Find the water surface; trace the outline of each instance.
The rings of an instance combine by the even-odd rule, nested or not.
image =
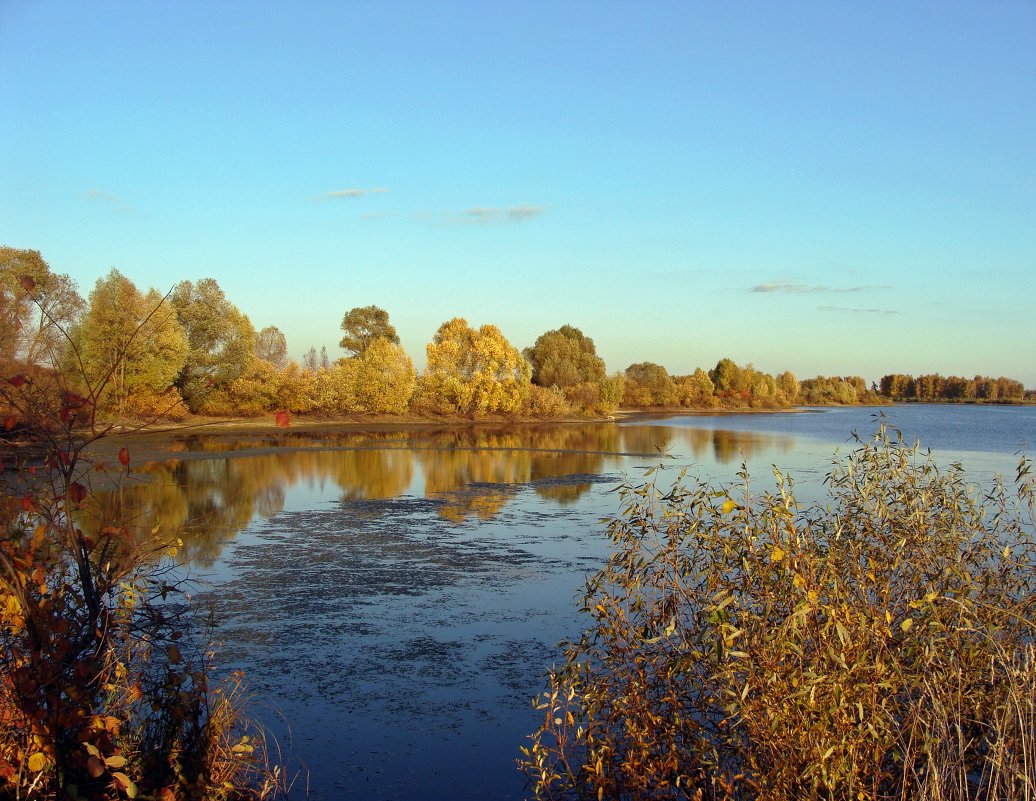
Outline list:
[[[795,475],[798,494],[818,499],[834,453],[854,447],[852,432],[865,436],[876,428],[875,410],[854,408],[789,414],[673,417],[582,425],[495,427],[315,436],[310,434],[252,435],[237,440],[228,456],[226,439],[184,437],[169,460],[146,465],[142,482],[123,488],[123,502],[172,530],[183,529],[200,605],[212,607],[223,667],[246,670],[258,713],[293,761],[309,769],[296,788],[297,797],[423,799],[523,798],[524,780],[515,770],[517,750],[538,722],[531,705],[561,640],[581,630],[576,600],[584,580],[608,555],[601,519],[618,511],[614,488],[624,480],[641,481],[645,467],[664,465],[663,483],[685,464],[692,474],[717,483],[730,483],[743,462],[758,488],[772,487],[771,465]],[[1012,476],[1019,448],[1036,440],[1036,408],[899,406],[883,411],[910,441],[918,436],[944,462],[961,461],[980,484],[998,473]]]

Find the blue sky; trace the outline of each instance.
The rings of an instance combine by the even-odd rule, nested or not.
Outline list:
[[[350,308],[374,303],[388,310],[416,364],[439,323],[455,316],[497,325],[519,349],[566,322],[592,336],[611,371],[647,359],[679,375],[726,357],[772,372],[860,374],[872,381],[889,372],[1008,375],[1036,388],[1036,9],[1032,2],[541,3],[329,2],[0,2],[0,244],[39,249],[54,270],[74,276],[84,294],[113,266],[144,288],[168,289],[179,280],[213,277],[258,328],[277,324],[297,358],[312,344],[339,356],[340,318]]]

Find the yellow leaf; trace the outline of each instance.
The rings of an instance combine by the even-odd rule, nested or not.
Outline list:
[[[906,618],[901,622],[900,627],[903,632],[908,632],[912,628],[913,624],[913,620],[910,618]]]
[[[724,502],[722,509],[722,513],[726,514],[730,513],[734,509],[736,505],[733,500],[729,499]]]
[[[780,562],[784,559],[786,554],[779,546],[775,546],[772,552],[770,557],[772,562],[776,563]]]
[[[46,765],[46,756],[41,752],[36,752],[29,757],[28,762],[28,768],[30,772],[38,773],[43,770]]]

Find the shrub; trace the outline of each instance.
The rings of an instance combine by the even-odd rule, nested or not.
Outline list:
[[[570,413],[569,403],[566,399],[566,393],[555,387],[547,388],[532,384],[522,411],[526,416],[544,418],[558,418],[563,417]]]
[[[863,443],[830,471],[828,503],[799,509],[791,481],[776,471],[776,491],[751,496],[747,470],[739,493],[679,481],[665,492],[655,482],[622,487],[623,512],[608,525],[616,549],[604,568],[588,582],[582,606],[593,622],[578,641],[568,644],[539,704],[546,716],[521,760],[539,798],[910,799],[1032,798],[1036,788],[1036,655],[1033,647],[1036,552],[1033,541],[1033,482],[1023,461],[1016,497],[998,483],[980,498],[970,493],[959,465],[943,470],[882,428],[871,442]]]
[[[162,567],[162,558],[179,545],[174,532],[162,532],[162,521],[149,521],[154,542],[142,544],[132,532],[141,522],[130,519],[115,495],[94,494],[89,484],[106,470],[83,459],[84,448],[110,432],[97,427],[93,410],[107,388],[103,378],[86,398],[69,391],[60,373],[39,371],[0,380],[0,405],[10,411],[4,429],[18,430],[18,439],[0,440],[5,461],[15,468],[0,473],[0,791],[0,798],[48,799],[237,799],[273,797],[284,788],[280,771],[266,763],[262,737],[242,714],[243,701],[240,676],[210,687],[211,658],[193,637],[192,619],[176,581]],[[124,476],[131,459],[126,447],[119,449],[114,480]],[[139,326],[114,361],[116,368],[142,331]]]
[[[165,420],[180,421],[186,418],[189,412],[178,390],[173,386],[163,392],[156,392],[148,390],[142,390],[129,395],[124,404],[124,413],[129,416],[145,420]]]

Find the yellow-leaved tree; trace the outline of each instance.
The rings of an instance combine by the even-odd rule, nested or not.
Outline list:
[[[462,318],[455,318],[441,325],[427,347],[427,365],[423,385],[423,399],[438,411],[474,415],[498,412],[515,413],[521,409],[529,390],[532,367],[494,325],[485,325],[475,330]]]
[[[410,358],[402,346],[384,337],[378,337],[371,342],[356,360],[354,389],[356,401],[362,411],[372,414],[401,414],[406,412],[416,384],[416,371]]]
[[[108,275],[98,280],[90,295],[88,308],[80,323],[71,329],[70,338],[75,350],[67,356],[66,372],[85,384],[86,394],[93,396],[98,387],[105,389],[98,399],[107,410],[122,414],[167,414],[182,407],[180,396],[172,384],[187,359],[188,345],[184,330],[178,322],[175,309],[154,289],[142,294],[130,280],[113,268]]]

